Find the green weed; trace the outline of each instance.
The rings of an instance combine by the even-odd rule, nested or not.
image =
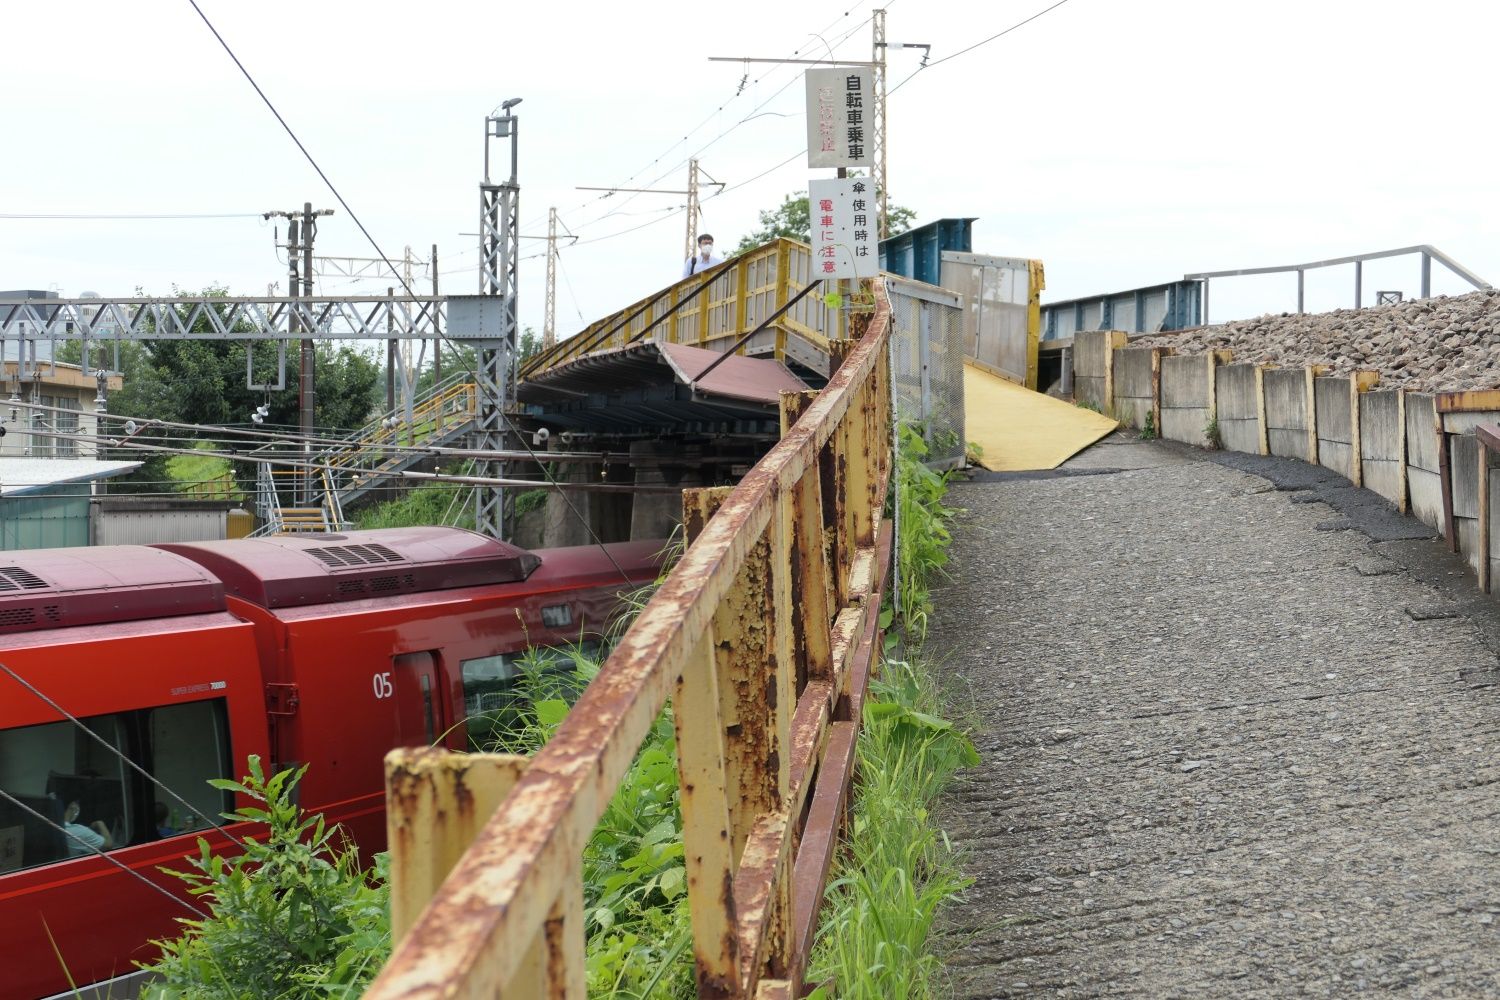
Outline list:
[[[1141,427],[1139,433],[1139,439],[1147,441],[1157,439],[1158,433],[1155,423],[1154,411],[1148,409],[1144,415]]]
[[[1212,450],[1223,450],[1223,443],[1217,417],[1210,417],[1204,428],[1203,434],[1207,449]]]
[[[944,995],[941,962],[930,942],[938,912],[969,885],[955,850],[933,816],[939,798],[957,771],[980,761],[966,733],[946,719],[943,699],[920,655],[931,604],[930,587],[945,570],[950,534],[946,524],[956,512],[945,505],[947,478],[933,474],[920,463],[926,449],[916,428],[901,428],[896,502],[902,515],[897,553],[899,585],[893,604],[882,612],[882,627],[902,629],[909,658],[885,660],[871,684],[858,746],[858,765],[852,821],[829,886],[807,981],[825,983],[813,991],[812,997],[919,1000]]]
[[[1074,403],[1078,408],[1091,411],[1097,413],[1103,414],[1103,409],[1098,403],[1091,400],[1079,400]]]
[[[366,507],[353,516],[357,526],[362,529],[448,524],[473,529],[474,509],[467,490],[456,492],[451,486],[433,484],[415,487],[398,498]]]
[[[335,844],[335,828],[326,827],[321,816],[306,817],[295,803],[293,790],[306,768],[266,777],[257,756],[248,757],[249,775],[239,782],[215,778],[213,787],[239,792],[262,804],[226,814],[231,821],[263,823],[268,828],[264,839],[248,838],[245,853],[230,858],[211,854],[206,840],[199,839],[200,856],[189,859],[189,872],[167,871],[188,884],[190,893],[209,904],[209,918],[181,920],[185,933],[178,939],[159,942],[163,954],[152,970],[162,978],[145,986],[145,1000],[298,1000],[316,997],[357,997],[379,969],[390,949],[386,855],[378,855],[370,879],[360,869],[356,851]]]
[[[947,548],[951,541],[948,522],[956,512],[943,504],[949,476],[931,471],[922,463],[930,451],[919,427],[908,423],[898,431],[896,510],[898,574],[895,601],[896,613],[906,630],[918,641],[926,636],[928,614],[931,608],[930,587],[947,563]]]
[[[955,772],[980,760],[966,735],[940,716],[941,701],[924,668],[918,663],[886,660],[882,678],[873,680],[858,749],[858,777],[853,820],[832,881],[829,886],[808,982],[833,981],[833,992],[824,995],[845,998],[910,998],[916,1000],[939,996],[942,967],[929,942],[939,910],[970,884],[947,837],[932,817],[939,798]]]

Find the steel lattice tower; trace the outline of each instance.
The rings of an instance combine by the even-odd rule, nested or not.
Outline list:
[[[475,341],[478,407],[474,447],[482,451],[503,451],[506,445],[506,414],[515,402],[519,236],[519,206],[517,117],[510,110],[520,99],[512,99],[501,105],[501,114],[486,117],[484,178],[481,184],[480,253],[480,294],[498,299],[499,324],[496,338]],[[476,494],[476,530],[496,538],[504,538],[510,511],[507,492],[502,487],[480,488]],[[491,182],[489,149],[491,138],[510,138],[510,176],[499,184]],[[476,476],[502,479],[507,472],[502,461],[480,460],[476,465]]]

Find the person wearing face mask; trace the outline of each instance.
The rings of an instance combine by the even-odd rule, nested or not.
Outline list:
[[[712,235],[704,233],[698,237],[698,252],[686,260],[681,274],[684,279],[723,263],[724,259],[714,253],[714,241]]]

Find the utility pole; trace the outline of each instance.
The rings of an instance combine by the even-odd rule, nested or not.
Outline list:
[[[605,191],[611,194],[620,193],[641,193],[687,195],[687,219],[684,260],[693,255],[695,249],[696,231],[699,221],[701,203],[699,194],[702,183],[699,178],[700,174],[708,178],[707,184],[723,190],[725,183],[716,181],[702,169],[697,159],[690,159],[688,185],[686,190],[666,189],[645,189],[614,187],[578,186],[576,190],[597,191]]]
[[[441,320],[435,309],[433,318],[434,330],[433,344],[434,352],[434,389],[440,384],[442,379],[442,343]],[[434,243],[431,247],[431,273],[432,295],[435,301],[439,295],[438,246]]]
[[[316,234],[316,217],[333,215],[333,209],[313,210],[311,202],[305,202],[301,211],[270,211],[262,214],[264,219],[277,217],[288,219],[288,239],[285,245],[288,255],[288,295],[292,298],[311,298],[313,293],[313,246]],[[301,343],[299,377],[299,430],[305,441],[313,436],[316,393],[315,386],[315,342],[310,338],[302,338]],[[289,333],[306,332],[300,313],[294,304],[289,316]],[[309,470],[304,472],[302,490],[304,503],[312,492],[312,476]]]
[[[695,251],[699,212],[699,186],[698,182],[699,162],[696,158],[689,158],[689,177],[687,195],[687,213],[684,260],[693,256]]]
[[[556,328],[555,315],[557,264],[557,229],[558,219],[556,207],[551,207],[549,213],[547,245],[546,295],[544,317],[544,325],[542,347],[546,349],[553,347],[556,340]]]
[[[872,40],[873,86],[875,109],[873,128],[873,170],[877,194],[877,211],[878,239],[882,240],[888,237],[887,118],[886,25],[886,12],[884,8],[872,10]]]
[[[868,61],[834,59],[830,51],[830,59],[788,59],[736,56],[731,57],[711,56],[708,61],[721,62],[800,64],[822,66],[848,66],[867,67],[871,69],[874,106],[871,127],[872,175],[877,187],[877,221],[879,239],[888,237],[888,209],[887,74],[886,53],[888,49],[923,49],[922,66],[926,67],[931,45],[923,43],[887,43],[886,38],[886,12],[883,8],[872,11],[872,59]]]

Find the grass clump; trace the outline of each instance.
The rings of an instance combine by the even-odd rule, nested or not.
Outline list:
[[[1217,417],[1211,417],[1205,425],[1203,433],[1206,447],[1211,450],[1223,450],[1223,443]]]
[[[930,940],[939,911],[970,884],[948,839],[932,817],[940,796],[957,770],[980,762],[967,736],[938,715],[943,703],[925,670],[913,662],[885,660],[883,678],[873,681],[858,748],[858,785],[853,818],[834,880],[830,883],[808,982],[831,981],[814,992],[813,997],[926,999],[940,995],[942,966]]]
[[[174,455],[166,458],[164,465],[168,478],[172,480],[175,491],[195,496],[218,499],[223,498],[239,499],[242,495],[235,482],[231,462],[227,459],[210,454],[197,455]]]
[[[933,472],[923,463],[930,450],[920,428],[914,425],[903,425],[898,432],[896,508],[897,558],[896,612],[905,630],[918,640],[925,638],[931,604],[930,587],[947,563],[947,550],[952,539],[947,524],[955,512],[942,503],[948,487],[949,475]]]
[[[812,997],[921,1000],[942,995],[942,964],[931,936],[940,911],[970,884],[950,841],[933,815],[943,792],[957,772],[980,761],[967,735],[947,719],[944,699],[925,662],[922,646],[932,605],[930,588],[945,571],[951,535],[947,525],[956,512],[944,504],[949,481],[924,467],[925,445],[916,428],[903,427],[900,432],[896,482],[899,528],[897,552],[899,587],[882,615],[882,627],[893,629],[879,676],[872,679],[857,750],[858,765],[852,821],[827,891],[818,937],[808,972],[808,982],[821,982]],[[899,645],[905,649],[904,659],[890,656]]]
[[[360,529],[386,528],[445,524],[472,529],[474,525],[474,509],[471,490],[456,490],[448,485],[430,484],[413,488],[396,499],[371,505],[359,511],[353,518]]]

